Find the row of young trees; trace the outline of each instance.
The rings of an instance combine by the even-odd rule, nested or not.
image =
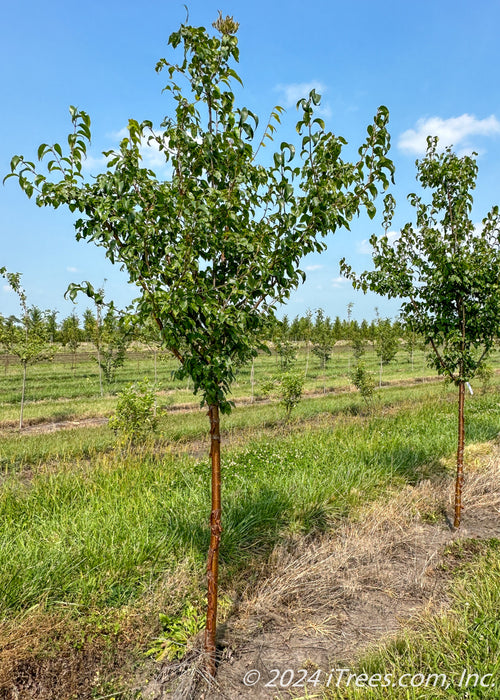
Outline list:
[[[34,328],[46,338],[47,342],[71,347],[75,342],[79,344],[87,342],[92,343],[103,326],[117,325],[118,315],[115,311],[108,309],[104,314],[94,312],[89,308],[84,311],[82,318],[75,312],[59,321],[57,319],[59,312],[55,310],[43,310],[35,305],[28,305],[25,312],[21,309],[21,314],[5,316],[0,313],[0,326],[8,333],[21,326],[26,322],[30,328]]]
[[[304,316],[297,315],[290,321],[288,315],[284,315],[281,320],[277,320],[274,332],[292,341],[301,342],[311,341],[316,335],[325,332],[336,341],[340,340],[349,341],[354,337],[359,334],[367,341],[373,342],[376,338],[377,320],[368,321],[364,319],[360,322],[351,318],[352,305],[348,305],[346,319],[337,315],[333,321],[330,316],[326,316],[323,309],[319,308],[314,311],[308,310]],[[398,333],[402,337],[404,333],[404,328],[398,319],[391,321],[391,325]]]
[[[423,338],[416,335],[410,328],[403,326],[399,320],[393,321],[389,318],[381,318],[376,309],[377,319],[368,323],[365,319],[361,323],[350,318],[351,305],[348,306],[348,319],[341,320],[338,315],[333,322],[320,307],[314,314],[309,310],[304,316],[296,316],[290,324],[286,315],[280,320],[275,320],[271,332],[271,337],[282,364],[286,365],[295,354],[296,350],[293,343],[301,343],[305,345],[308,359],[310,349],[319,359],[324,370],[332,355],[335,344],[340,341],[350,346],[356,359],[364,355],[369,347],[373,348],[383,364],[387,364],[393,360],[401,347],[407,348],[412,360],[414,348],[423,344]]]
[[[298,103],[300,147],[283,141],[264,166],[257,160],[263,146],[275,133],[281,109],[276,107],[260,136],[257,116],[245,107],[237,107],[231,85],[241,81],[233,66],[238,61],[237,24],[232,18],[219,16],[214,37],[202,27],[183,26],[168,39],[171,48],[183,47],[180,64],[160,60],[156,70],[168,70],[169,79],[165,89],[172,97],[172,112],[156,130],[151,121],[129,121],[127,137],[122,140],[119,151],[106,151],[107,170],[88,182],[82,169],[90,139],[90,117],[83,111],[71,107],[72,131],[67,138],[67,146],[40,144],[38,158],[46,163],[45,170],[19,155],[12,158],[10,175],[39,206],[66,206],[80,215],[75,224],[77,240],[90,240],[103,247],[108,258],[125,269],[139,293],[134,313],[157,324],[164,344],[179,361],[178,377],[190,377],[208,409],[211,440],[212,492],[209,553],[207,563],[208,603],[205,644],[209,675],[215,675],[218,560],[221,532],[220,414],[232,410],[228,394],[238,366],[251,360],[264,345],[264,334],[276,305],[285,301],[304,276],[299,264],[306,253],[324,251],[326,235],[347,227],[362,208],[373,218],[378,191],[387,188],[394,169],[389,157],[388,110],[380,107],[354,163],[341,159],[345,140],[328,131],[316,111],[321,99],[314,90]],[[429,214],[417,197],[417,228],[405,228],[406,242],[393,250],[386,238],[374,240],[376,272],[363,275],[357,284],[409,300],[402,313],[414,329],[436,348],[438,371],[448,371],[463,395],[463,383],[480,364],[500,326],[499,261],[490,252],[498,249],[498,210],[493,210],[484,222],[485,235],[473,235],[469,222],[472,163],[448,153],[445,162],[432,149],[418,168],[422,183],[437,192]],[[140,150],[147,141],[154,144],[171,166],[171,177],[163,182],[141,164]],[[428,235],[429,245],[419,254],[419,239]],[[390,221],[392,198],[386,198],[386,222]],[[445,213],[443,223],[436,224],[436,211]],[[470,358],[482,343],[485,352]],[[89,284],[71,288],[72,296]],[[495,265],[489,278],[486,271],[492,261]],[[496,302],[488,293],[494,288]],[[423,275],[417,264],[423,260]]]
[[[22,368],[22,383],[19,426],[22,430],[28,366],[52,360],[60,347],[68,347],[73,354],[73,371],[76,364],[76,354],[81,342],[90,341],[95,349],[95,359],[98,365],[100,394],[104,395],[103,382],[109,385],[114,382],[117,369],[123,365],[127,349],[134,337],[133,330],[125,324],[121,315],[116,313],[112,305],[104,312],[103,300],[97,299],[95,316],[89,308],[84,313],[84,327],[80,328],[79,318],[74,314],[64,319],[59,328],[56,321],[57,312],[41,311],[38,307],[28,304],[27,295],[21,284],[21,274],[7,271],[3,266],[0,273],[8,282],[12,291],[18,296],[20,311],[18,316],[0,317],[0,352],[15,358]]]

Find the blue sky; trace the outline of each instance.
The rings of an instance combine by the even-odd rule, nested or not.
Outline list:
[[[403,0],[338,2],[334,0],[288,0],[286,4],[269,1],[193,0],[188,3],[190,24],[210,26],[219,9],[239,20],[240,63],[238,71],[245,85],[239,100],[265,120],[276,103],[288,109],[277,140],[294,139],[295,101],[314,86],[323,96],[323,116],[329,129],[348,138],[353,157],[379,104],[389,107],[392,154],[396,167],[396,230],[413,216],[405,195],[416,188],[414,164],[431,132],[460,152],[478,151],[479,172],[474,215],[478,223],[493,204],[500,203],[500,53],[498,49],[500,2],[493,0],[420,0],[416,3]],[[133,2],[106,0],[77,3],[55,0],[45,3],[13,0],[3,6],[0,30],[0,69],[3,108],[0,112],[0,176],[7,174],[14,153],[34,159],[40,142],[64,141],[70,125],[68,110],[70,103],[88,111],[92,119],[93,144],[88,173],[98,173],[101,150],[115,147],[129,118],[150,119],[157,125],[168,111],[168,101],[161,91],[168,77],[153,70],[159,57],[176,58],[167,45],[167,38],[187,16],[182,2],[175,0]],[[39,208],[23,194],[13,178],[0,188],[0,265],[21,273],[30,302],[43,308],[60,309],[60,320],[74,308],[63,296],[69,282],[87,280],[100,287],[106,278],[107,295],[123,306],[135,295],[122,274],[104,259],[104,250],[75,240],[72,214]],[[295,292],[285,312],[291,317],[321,306],[330,316],[345,316],[348,302],[354,302],[353,317],[372,319],[377,305],[382,315],[396,316],[397,304],[372,295],[357,294],[339,274],[338,261],[344,255],[358,272],[371,266],[367,238],[381,231],[378,221],[360,217],[349,232],[340,231],[330,238],[327,252],[304,260],[307,282]],[[17,313],[15,295],[2,284],[0,288],[0,314]],[[89,304],[81,298],[76,310],[80,312]]]

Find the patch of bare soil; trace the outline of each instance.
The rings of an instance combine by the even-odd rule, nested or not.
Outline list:
[[[304,689],[280,691],[280,675],[289,668],[299,680],[303,668],[310,675],[319,668],[324,682],[332,668],[350,667],[370,646],[398,633],[410,618],[424,611],[437,612],[447,605],[446,593],[450,574],[442,567],[446,546],[459,539],[500,537],[500,448],[497,444],[491,452],[491,446],[471,446],[468,456],[468,474],[464,494],[466,507],[460,531],[454,532],[449,520],[452,512],[453,483],[451,478],[434,483],[428,481],[405,489],[386,502],[373,504],[357,520],[341,524],[333,534],[310,540],[292,539],[276,549],[257,586],[250,586],[219,631],[220,660],[215,684],[206,685],[200,648],[181,664],[165,664],[156,679],[143,688],[143,697],[152,700],[163,698],[221,700],[258,699],[303,696]],[[244,684],[255,680],[259,673],[260,681],[249,686]],[[274,680],[274,687],[265,686]]]
[[[87,427],[98,427],[107,424],[109,418],[105,417],[89,417],[79,419],[40,423],[37,423],[24,426],[22,430],[22,434],[44,434],[63,430]]]

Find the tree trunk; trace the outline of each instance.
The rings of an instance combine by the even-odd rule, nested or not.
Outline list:
[[[99,348],[97,348],[98,367],[99,369],[99,378],[100,396],[103,397],[103,391],[102,374],[101,357]]]
[[[254,383],[255,385],[254,376],[254,359],[252,359],[252,363],[250,376],[251,392],[251,403],[255,402],[254,401]]]
[[[23,362],[23,371],[22,392],[21,401],[20,416],[19,429],[21,430],[23,426],[23,415],[24,409],[25,393],[27,366],[25,362]]]
[[[221,483],[219,405],[210,405],[208,413],[210,424],[211,446],[210,452],[212,467],[212,507],[210,519],[210,543],[207,562],[207,612],[205,636],[205,650],[207,654],[207,670],[210,677],[215,677],[216,663],[216,632],[218,589],[218,568],[219,548],[222,529],[221,524]]]
[[[464,478],[463,470],[464,456],[464,443],[465,439],[464,422],[464,410],[465,388],[465,382],[460,380],[459,385],[458,420],[458,438],[457,461],[457,466],[455,490],[455,502],[454,527],[457,528],[460,526],[462,506],[462,490]]]

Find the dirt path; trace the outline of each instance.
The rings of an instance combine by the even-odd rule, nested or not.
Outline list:
[[[309,676],[318,669],[324,683],[331,669],[349,667],[373,644],[399,631],[408,619],[424,611],[438,611],[447,605],[446,590],[450,574],[442,567],[445,547],[457,539],[500,537],[500,449],[498,445],[487,458],[480,456],[481,469],[475,468],[474,445],[468,455],[469,473],[466,486],[466,510],[460,532],[453,532],[445,513],[451,513],[452,479],[437,483],[425,482],[415,487],[409,487],[386,503],[372,505],[358,521],[344,524],[332,535],[313,541],[291,540],[276,551],[258,586],[248,590],[219,631],[221,654],[216,686],[209,691],[201,679],[199,669],[199,652],[194,651],[190,661],[183,666],[166,665],[144,693],[148,700],[171,698],[204,698],[208,700],[229,700],[304,697],[305,687],[295,692],[280,690],[278,672],[293,671],[295,679],[300,679],[302,668]],[[248,682],[260,677],[260,681],[247,688],[243,681],[245,674]],[[265,687],[275,679],[274,686]]]

